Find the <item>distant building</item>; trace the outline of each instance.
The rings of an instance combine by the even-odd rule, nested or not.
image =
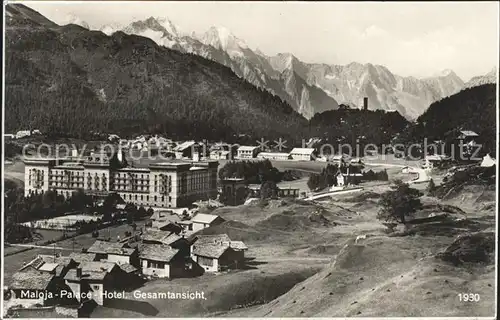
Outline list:
[[[290,155],[289,153],[275,152],[259,152],[257,156],[258,159],[278,160],[288,160],[290,159]]]
[[[191,247],[191,258],[196,262],[207,272],[218,272],[230,269],[237,269],[244,266],[244,252],[249,248],[241,241],[231,241],[229,237],[225,234],[221,234],[219,235],[204,235],[196,237]]]
[[[238,158],[241,159],[250,159],[255,158],[260,150],[261,149],[257,146],[240,146],[237,151]]]
[[[472,160],[470,159],[481,147],[481,145],[477,143],[476,139],[477,140],[479,136],[476,132],[469,130],[461,130],[457,138],[458,142],[455,148],[455,155],[461,156],[459,160]]]
[[[333,155],[328,158],[329,162],[333,162],[331,163],[336,164],[339,166],[341,166],[350,162],[351,162],[350,156],[346,154],[335,154],[337,155]]]
[[[231,159],[231,152],[227,150],[214,150],[210,151],[210,159],[219,160],[227,160]]]
[[[313,160],[313,154],[315,150],[314,148],[294,148],[290,153],[290,158],[294,160],[303,161],[309,161]]]
[[[496,165],[496,159],[493,158],[489,155],[491,154],[488,154],[484,156],[482,161],[481,162],[480,166],[483,167],[492,167]]]
[[[283,198],[290,197],[296,198],[299,197],[300,193],[300,189],[298,188],[294,188],[288,187],[284,185],[280,186],[278,184],[278,188],[276,196],[279,198]],[[260,198],[261,196],[261,185],[259,184],[251,184],[247,186],[247,187],[249,191],[249,195],[247,195],[251,198]]]
[[[427,168],[431,168],[438,167],[444,163],[450,161],[450,158],[445,155],[427,155],[424,160],[425,166]]]
[[[220,181],[220,187],[219,191],[220,197],[222,201],[227,204],[234,205],[240,204],[244,202],[247,194],[246,182],[244,178],[227,178]]]
[[[191,219],[193,232],[195,232],[221,223],[225,220],[219,216],[215,215],[198,213],[197,215],[196,215]]]
[[[16,139],[20,139],[26,137],[31,136],[31,131],[29,130],[21,130],[16,133]]]
[[[343,187],[351,185],[359,184],[360,183],[363,176],[363,174],[359,172],[350,172],[349,166],[344,173],[342,169],[339,169],[335,177],[337,183],[337,187]]]
[[[198,146],[195,141],[191,140],[192,141],[187,141],[180,144],[176,146],[172,149],[175,154],[177,159],[189,158],[193,158],[193,153],[197,151]]]

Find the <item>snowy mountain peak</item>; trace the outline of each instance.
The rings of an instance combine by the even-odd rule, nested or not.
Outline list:
[[[156,20],[162,27],[164,27],[166,31],[172,35],[177,37],[182,36],[182,32],[179,27],[172,22],[172,21],[165,17],[157,17]]]
[[[229,29],[220,26],[218,27],[212,27],[204,34],[200,40],[203,44],[209,45],[217,49],[225,50],[230,56],[241,56],[242,54],[241,49],[248,49],[248,47],[244,41],[238,38],[231,33]]]

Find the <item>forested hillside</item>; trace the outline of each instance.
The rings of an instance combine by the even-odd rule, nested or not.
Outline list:
[[[389,144],[392,137],[406,127],[409,123],[406,119],[397,112],[387,112],[382,110],[370,111],[372,110],[349,109],[342,105],[340,109],[323,112],[315,115],[310,121],[312,133],[316,136],[323,137],[335,138],[345,143],[351,143],[355,144],[358,138],[361,145],[362,142],[378,144]]]
[[[459,134],[459,130],[471,130],[479,134],[478,142],[483,144],[483,153],[489,152],[494,154],[496,149],[496,123],[497,119],[496,112],[496,84],[484,84],[476,87],[465,89],[456,94],[431,104],[427,111],[417,119],[417,122],[402,133],[401,138],[408,141],[412,140],[422,142],[425,137],[430,141],[441,140],[452,142]]]
[[[28,128],[37,128],[50,135],[84,137],[91,131],[113,132],[123,135],[148,132],[152,133],[159,132],[178,138],[230,139],[235,134],[246,134],[256,137],[261,137],[298,139],[307,128],[307,121],[279,98],[256,88],[238,77],[228,68],[195,55],[185,54],[156,45],[152,40],[119,32],[109,36],[99,31],[90,31],[76,25],[58,26],[32,10],[20,4],[8,4],[6,8],[6,128],[7,132]]]

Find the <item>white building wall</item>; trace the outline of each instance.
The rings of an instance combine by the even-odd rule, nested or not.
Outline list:
[[[129,256],[119,255],[112,254],[108,254],[107,260],[111,262],[122,263],[130,263],[130,258]]]
[[[152,276],[155,275],[161,278],[170,278],[170,267],[168,263],[165,263],[164,268],[158,268],[148,267],[148,261],[150,261],[146,259],[142,259],[141,262],[142,268],[142,272],[144,275],[148,275]]]

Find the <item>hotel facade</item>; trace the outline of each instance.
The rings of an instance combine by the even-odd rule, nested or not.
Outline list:
[[[121,196],[125,202],[131,202],[137,205],[168,208],[185,207],[196,201],[217,198],[217,173],[218,161],[174,161],[151,164],[147,167],[124,167],[115,165],[123,163],[122,156],[115,155],[110,157],[103,153],[98,153],[87,157],[83,160],[76,160],[69,158],[56,159],[42,158],[25,158],[25,196],[42,193],[52,190],[65,197],[70,197],[74,191],[81,189],[87,194],[99,197],[104,197],[111,193],[115,193]]]

